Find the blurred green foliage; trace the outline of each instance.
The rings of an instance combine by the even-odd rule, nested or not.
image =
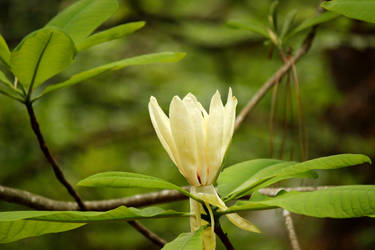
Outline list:
[[[146,107],[151,94],[156,97],[165,111],[172,97],[192,92],[207,106],[212,93],[218,88],[224,97],[230,85],[239,101],[238,112],[259,88],[282,63],[275,50],[269,58],[270,48],[260,36],[243,30],[233,30],[224,25],[227,20],[257,18],[266,22],[270,1],[238,0],[234,1],[212,0],[205,1],[161,0],[120,0],[120,9],[114,17],[105,23],[105,28],[131,21],[147,21],[146,27],[128,37],[91,48],[80,53],[77,61],[65,72],[53,78],[54,82],[60,81],[75,73],[112,61],[145,53],[164,51],[184,51],[188,56],[177,64],[139,66],[105,74],[73,87],[52,93],[35,103],[35,111],[47,141],[69,180],[74,183],[92,174],[107,171],[131,171],[157,176],[181,185],[187,184],[162,148],[152,128]],[[375,26],[341,17],[320,27],[311,51],[297,63],[304,114],[308,135],[310,158],[337,153],[361,153],[374,156],[375,140],[374,101],[370,98],[374,96],[375,69],[362,70],[375,62]],[[0,95],[0,184],[27,190],[55,199],[70,200],[69,196],[54,177],[48,163],[44,160],[30,127],[24,106]],[[70,232],[28,239],[0,247],[6,249],[157,249],[125,223],[112,222],[104,224],[94,224]],[[303,249],[370,249],[375,243],[373,236],[375,225],[369,219],[331,220],[315,219],[296,216],[296,228]],[[0,0],[0,31],[12,48],[28,33],[41,27],[60,10],[71,4],[73,0]],[[269,157],[269,120],[272,94],[268,94],[260,103],[235,134],[223,166],[250,159]],[[262,228],[263,234],[258,235],[240,231],[223,220],[223,227],[235,244],[240,249],[290,249],[280,210],[242,214]],[[289,182],[292,185],[374,184],[374,171],[367,167],[324,172],[317,180]],[[179,218],[144,221],[144,224],[169,241],[180,233],[188,231],[188,220]],[[284,0],[280,2],[280,17],[284,16],[293,9],[297,9],[296,22],[315,15],[319,1]],[[105,199],[125,196],[147,191],[141,190],[97,189],[79,188],[78,191],[84,199]],[[289,160],[292,153],[294,159],[298,159],[298,136],[296,117],[288,123],[286,146],[282,158]],[[276,129],[275,147],[277,153],[282,144],[282,129]],[[0,211],[26,208],[0,201]],[[178,202],[161,206],[188,210],[188,202]],[[303,32],[291,44],[295,52],[304,36]],[[355,55],[363,53],[360,63],[356,64]],[[279,112],[284,108],[279,101]]]

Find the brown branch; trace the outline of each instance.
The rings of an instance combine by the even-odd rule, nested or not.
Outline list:
[[[235,130],[237,130],[240,125],[253,109],[271,88],[275,84],[276,84],[278,80],[282,78],[300,58],[307,53],[310,48],[315,35],[316,25],[309,33],[303,43],[300,49],[285,63],[283,65],[272,77],[268,79],[258,91],[246,105],[241,111],[238,115],[235,124]]]
[[[137,221],[128,221],[129,224],[139,232],[155,244],[159,246],[159,247],[163,247],[166,243],[166,241],[155,234],[140,223]]]
[[[91,201],[85,201],[84,203],[87,209],[91,211],[107,211],[121,206],[134,207],[139,207],[164,203],[169,202],[185,200],[188,198],[179,192],[174,190],[164,190],[162,191],[154,192],[116,199]],[[77,203],[50,199],[33,193],[13,188],[2,186],[0,184],[0,199],[8,202],[23,205],[34,209],[43,210],[53,210],[66,211],[79,210]],[[261,194],[269,196],[275,196],[280,190],[293,191],[307,192],[329,188],[329,186],[324,186],[312,187],[306,186],[308,187],[284,188],[265,188],[258,190]]]
[[[216,223],[215,226],[214,230],[216,234],[220,239],[226,248],[228,250],[234,250],[234,248],[229,239],[227,236],[227,234],[223,231],[221,226],[220,223]]]
[[[289,237],[291,244],[292,249],[295,250],[301,250],[300,246],[295,230],[292,218],[290,212],[286,210],[283,210],[283,214],[285,222],[286,229],[287,229]]]
[[[29,100],[25,104],[29,115],[30,121],[33,131],[37,138],[40,146],[40,148],[44,155],[47,161],[49,162],[53,169],[55,175],[59,182],[65,187],[68,192],[74,199],[77,203],[80,209],[80,210],[84,211],[87,210],[84,204],[77,193],[72,186],[67,180],[64,175],[61,169],[52,155],[46,143],[42,134],[37,120],[33,109],[32,104]]]

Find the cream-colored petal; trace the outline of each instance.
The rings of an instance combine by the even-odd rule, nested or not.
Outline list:
[[[236,213],[231,213],[233,214],[227,214],[226,216],[230,222],[241,229],[251,232],[261,233],[261,231],[253,224],[251,222],[240,216]]]
[[[167,152],[171,159],[177,167],[179,164],[179,159],[178,155],[176,151],[176,147],[171,133],[170,122],[168,118],[160,107],[155,97],[152,96],[148,106],[151,119],[153,126],[160,141],[162,145]]]
[[[235,122],[236,109],[237,103],[237,99],[233,96],[232,95],[232,90],[233,89],[229,88],[227,102],[224,109],[224,126],[223,139],[222,152],[221,150],[223,157],[224,157],[233,135]]]
[[[196,164],[197,170],[199,177],[200,182],[203,186],[207,184],[207,169],[205,149],[205,128],[204,119],[201,110],[199,106],[200,104],[192,94],[188,94],[183,100],[183,104],[184,103],[190,115],[191,121],[193,127],[196,145],[197,150],[196,151]]]
[[[180,166],[183,170],[185,177],[191,185],[200,185],[197,176],[197,166],[196,168],[197,160],[197,147],[195,137],[195,133],[190,114],[183,102],[179,97],[175,96],[171,101],[169,114],[172,136],[176,145],[176,149],[180,158]]]
[[[218,171],[222,163],[223,157],[221,153],[223,142],[224,117],[224,109],[219,92],[217,91],[214,95],[211,100],[209,114],[207,121],[206,130],[206,147],[208,170],[208,184],[212,184],[216,177]]]

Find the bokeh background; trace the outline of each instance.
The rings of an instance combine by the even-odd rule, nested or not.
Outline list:
[[[51,83],[63,80],[72,74],[107,62],[147,53],[166,51],[183,51],[188,54],[180,63],[130,67],[120,71],[108,73],[75,86],[52,93],[36,103],[35,110],[47,141],[69,180],[74,183],[90,175],[105,171],[132,171],[157,176],[181,185],[187,185],[162,148],[154,132],[148,115],[147,104],[152,94],[166,111],[172,97],[193,92],[207,108],[211,94],[220,89],[224,100],[230,85],[239,101],[238,112],[282,63],[275,50],[270,58],[270,46],[260,37],[248,31],[230,29],[224,25],[231,18],[244,19],[255,17],[266,22],[270,1],[237,0],[233,1],[215,0],[120,0],[120,10],[102,28],[137,20],[147,20],[146,27],[127,37],[92,48],[80,54],[76,63],[63,73],[52,79]],[[339,153],[364,153],[374,158],[375,138],[375,26],[341,17],[320,26],[311,51],[296,65],[300,83],[304,122],[308,136],[309,158]],[[0,184],[26,190],[52,198],[64,200],[71,199],[54,177],[50,167],[43,157],[30,127],[24,106],[0,95]],[[0,249],[158,249],[124,222],[93,223],[73,231],[27,239],[1,246]],[[375,249],[375,221],[364,218],[343,220],[319,219],[293,215],[302,249]],[[69,5],[74,0],[0,0],[0,31],[12,49],[28,33],[41,27],[59,11]],[[270,129],[271,91],[259,104],[235,134],[223,166],[250,159],[270,157]],[[265,212],[243,213],[262,229],[263,234],[254,234],[241,231],[223,219],[223,227],[238,249],[291,249],[280,210],[270,210]],[[289,113],[285,129],[281,128],[285,106],[285,88],[280,87],[273,132],[274,138],[274,158],[300,160],[295,95],[288,98],[293,104],[293,114]],[[320,173],[319,179],[287,182],[278,185],[284,186],[314,185],[374,184],[375,172],[369,165]],[[187,218],[142,221],[142,222],[167,240],[173,240],[178,234],[189,230]],[[296,24],[315,15],[319,1],[283,0],[280,4],[280,19],[293,9],[297,10]],[[148,190],[128,190],[79,188],[78,191],[84,199],[103,199],[127,196]],[[21,206],[0,201],[0,211],[27,209]],[[188,211],[188,202],[183,201],[162,205]],[[304,37],[303,33],[290,44],[296,50]]]

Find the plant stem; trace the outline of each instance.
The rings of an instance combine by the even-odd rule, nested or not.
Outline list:
[[[215,232],[218,236],[226,248],[228,250],[234,250],[234,248],[232,244],[227,236],[227,234],[223,231],[221,226],[219,222],[215,223],[215,228],[214,230]]]
[[[166,243],[166,241],[148,229],[140,223],[137,221],[128,221],[128,225],[129,224],[139,232],[147,238],[152,242],[160,247],[163,247]]]
[[[32,104],[30,101],[26,101],[25,104],[29,115],[31,126],[35,135],[36,135],[40,148],[44,155],[46,159],[50,164],[51,165],[55,175],[59,182],[65,187],[68,192],[74,199],[77,203],[81,211],[85,211],[87,210],[84,204],[79,196],[72,186],[67,180],[64,175],[61,169],[52,155],[45,141],[40,129],[39,124],[36,118],[33,108]]]

